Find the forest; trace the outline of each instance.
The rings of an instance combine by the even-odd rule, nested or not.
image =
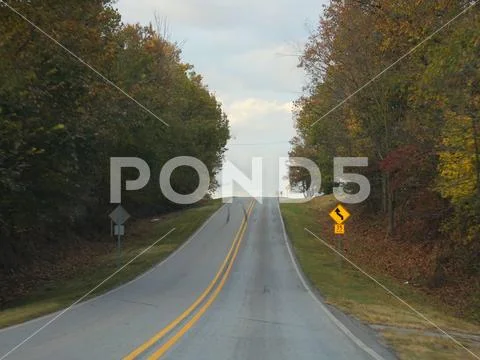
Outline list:
[[[377,214],[385,219],[388,236],[417,243],[429,243],[434,245],[437,266],[433,276],[438,286],[444,283],[449,273],[461,273],[478,278],[480,271],[480,7],[473,1],[426,1],[356,0],[344,1],[332,0],[314,27],[301,55],[299,65],[309,76],[303,95],[296,101],[295,120],[297,136],[292,139],[291,156],[303,156],[314,160],[322,170],[323,191],[330,193],[337,180],[333,178],[333,160],[334,156],[369,157],[368,168],[347,168],[346,172],[363,173],[371,183],[371,194],[362,206],[366,214]],[[308,185],[310,176],[298,170],[290,172],[290,182],[300,187]]]
[[[7,275],[43,256],[43,248],[60,249],[80,239],[94,241],[98,235],[110,231],[108,215],[112,208],[109,197],[110,157],[133,156],[145,160],[151,168],[152,178],[146,188],[122,195],[122,201],[130,213],[138,217],[170,211],[177,207],[162,196],[156,179],[164,162],[176,156],[195,156],[206,164],[213,180],[221,165],[229,132],[228,120],[220,104],[191,65],[182,61],[180,44],[170,41],[165,21],[149,26],[124,23],[111,0],[60,1],[56,0],[8,1],[17,13],[0,2],[0,163],[0,270]],[[196,187],[198,180],[187,168],[180,168],[171,175],[172,188],[181,193],[191,193]],[[134,179],[139,175],[125,171],[125,177]]]

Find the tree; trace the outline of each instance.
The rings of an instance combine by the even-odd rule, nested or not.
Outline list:
[[[181,62],[181,49],[158,34],[152,26],[122,24],[120,16],[113,8],[110,0],[89,0],[70,4],[64,1],[38,0],[34,1],[12,1],[8,3],[152,112],[148,113],[130,98],[95,73],[2,4],[0,8],[0,27],[2,34],[0,45],[0,189],[0,237],[1,241],[0,266],[6,270],[17,267],[32,259],[36,250],[47,244],[65,246],[76,237],[95,237],[104,227],[109,204],[109,158],[116,156],[135,156],[146,160],[156,175],[167,160],[178,155],[194,156],[204,161],[213,176],[220,168],[229,134],[228,120],[219,103],[209,91],[191,65]],[[157,182],[152,181],[144,190],[125,195],[125,201],[131,213],[137,215],[169,210],[176,206],[162,196]],[[173,187],[181,192],[191,192],[197,185],[191,172],[180,169],[172,175]],[[157,117],[171,125],[167,128]]]

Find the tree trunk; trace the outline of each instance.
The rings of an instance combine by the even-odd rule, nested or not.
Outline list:
[[[478,143],[478,131],[477,127],[478,121],[474,114],[472,114],[472,127],[474,143],[475,153],[475,157],[476,179],[476,185],[477,195],[480,196],[480,147]]]
[[[382,212],[386,214],[388,210],[387,208],[388,198],[387,179],[387,174],[383,173],[382,174]]]
[[[388,234],[393,236],[395,229],[394,215],[395,209],[395,192],[393,191],[389,191],[388,194],[389,194],[388,199]]]

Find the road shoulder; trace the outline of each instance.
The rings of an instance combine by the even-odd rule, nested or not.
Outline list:
[[[281,204],[282,215],[297,260],[313,292],[350,331],[369,344],[379,335],[383,344],[388,344],[401,359],[449,359],[468,358],[469,354],[451,340],[425,335],[434,330],[420,318],[374,283],[347,263],[339,264],[339,259],[332,251],[305,230],[307,228],[322,237],[328,239],[328,243],[334,245],[333,237],[318,216],[327,216],[331,206],[335,203],[331,198],[315,199],[315,204]],[[428,298],[414,289],[406,288],[396,280],[380,274],[374,274],[386,285],[446,331],[478,334],[478,326],[445,313],[444,309],[435,307]],[[456,337],[461,344],[478,353],[480,349],[479,344],[470,337]],[[395,331],[395,328],[401,328],[422,330],[416,334],[406,331]],[[363,334],[369,334],[366,339],[362,339]],[[319,212],[319,207],[324,207],[323,212]],[[379,256],[373,252],[371,256]]]
[[[147,274],[157,266],[165,261],[185,246],[212,217],[222,208],[223,204],[221,200],[213,200],[203,205],[154,219],[146,219],[138,221],[129,230],[131,234],[125,243],[122,258],[125,263],[172,229],[176,228],[173,232],[95,291],[76,306],[80,306],[100,296],[104,296],[139,279]],[[0,331],[7,330],[17,325],[40,320],[53,315],[70,305],[117,270],[117,263],[115,247],[113,243],[109,252],[101,254],[83,267],[77,268],[73,273],[55,278],[41,284],[23,298],[11,304],[0,312]]]
[[[304,272],[295,251],[287,230],[281,209],[279,204],[280,216],[284,233],[284,238],[292,261],[300,279],[307,291],[311,294],[326,313],[335,324],[342,331],[363,350],[375,359],[394,359],[396,358],[391,347],[382,339],[376,331],[369,326],[361,322],[357,319],[344,313],[332,305],[326,303],[324,298],[315,285]]]

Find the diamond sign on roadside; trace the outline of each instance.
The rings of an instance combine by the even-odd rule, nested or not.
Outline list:
[[[339,204],[330,212],[330,216],[337,224],[341,224],[347,220],[350,215],[350,214],[344,207]]]
[[[109,216],[115,224],[120,225],[124,224],[129,218],[130,216],[126,210],[120,205],[118,205],[110,214]]]

